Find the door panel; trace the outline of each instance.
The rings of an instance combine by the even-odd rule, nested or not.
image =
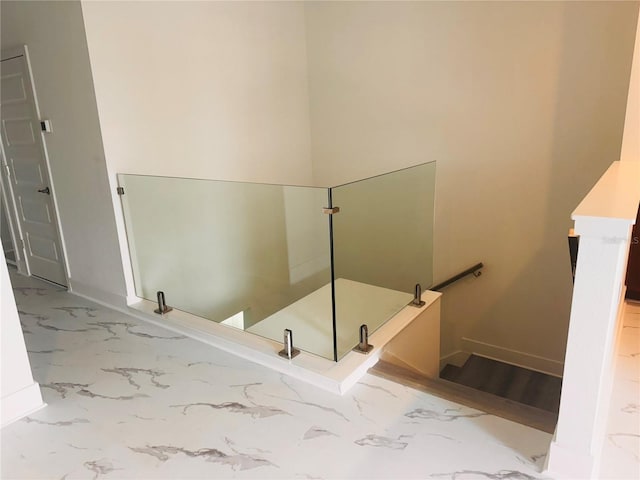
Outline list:
[[[56,262],[60,260],[60,258],[55,243],[51,242],[48,238],[29,233],[27,233],[28,240],[28,244],[31,250],[30,254],[43,260]]]
[[[36,145],[36,140],[30,119],[22,119],[3,120],[3,126],[7,142],[7,146],[28,145]]]
[[[33,202],[27,199],[21,198],[19,200],[22,219],[25,222],[47,225],[51,224],[53,220],[49,206],[40,202]]]
[[[52,187],[49,180],[45,154],[45,149],[26,60],[24,56],[20,56],[1,61],[1,87],[0,91],[1,125],[0,131],[7,165],[8,177],[17,211],[17,218],[25,245],[25,257],[31,274],[62,285],[67,285],[64,261],[51,193]]]
[[[31,186],[36,185],[40,185],[46,183],[45,178],[40,161],[36,158],[25,157],[19,160],[15,157],[9,160],[10,164],[9,164],[16,184],[21,185],[27,185]]]

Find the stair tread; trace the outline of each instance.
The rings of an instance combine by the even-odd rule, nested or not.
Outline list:
[[[472,354],[455,377],[442,377],[462,385],[552,412],[558,413],[561,387],[561,379],[535,371]]]
[[[557,421],[557,413],[517,402],[516,401],[443,379],[433,379],[381,360],[368,371],[373,374],[436,396],[443,398],[510,420],[550,433],[554,432]]]
[[[446,380],[455,381],[462,371],[462,367],[450,364],[447,364],[440,373],[440,377]]]

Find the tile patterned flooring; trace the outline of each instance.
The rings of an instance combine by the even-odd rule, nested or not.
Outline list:
[[[604,442],[602,463],[600,473],[600,477],[604,479],[640,479],[640,303],[626,303],[625,312],[620,340],[617,351],[612,395],[610,403],[606,437]]]
[[[344,396],[334,395],[206,345],[98,305],[34,279],[11,274],[35,381],[39,381],[47,407],[1,430],[1,479],[109,479],[284,478],[288,479],[381,478],[532,480],[545,477],[541,472],[551,435],[426,394],[368,374]],[[628,445],[626,437],[613,436],[617,451]],[[637,405],[628,413],[638,419]]]

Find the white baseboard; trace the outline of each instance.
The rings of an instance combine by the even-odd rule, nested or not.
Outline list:
[[[462,351],[463,350],[459,350],[440,358],[440,372],[448,364],[450,364],[458,367],[462,367],[469,357],[470,353]]]
[[[105,291],[84,283],[69,279],[69,292],[104,306],[121,311],[126,311],[127,303],[127,299],[125,295],[120,295]]]
[[[291,267],[289,272],[290,280],[292,284],[300,282],[309,277],[310,277],[330,268],[330,259],[328,254],[310,260],[298,265]]]
[[[463,337],[461,340],[462,350],[467,352],[499,361],[558,377],[562,377],[565,363],[547,358],[538,356],[523,352],[502,347]]]
[[[555,437],[551,444],[543,472],[558,480],[564,480],[587,479],[596,478],[596,462],[594,457],[584,452],[577,452],[569,449],[557,443]]]
[[[46,406],[42,399],[40,388],[38,383],[35,382],[22,389],[2,397],[1,404],[1,428],[28,415]]]

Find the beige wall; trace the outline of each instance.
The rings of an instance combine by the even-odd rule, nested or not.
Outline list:
[[[123,172],[275,182],[333,184],[432,160],[438,160],[434,276],[436,282],[480,260],[487,264],[483,278],[465,280],[443,296],[443,355],[462,348],[462,337],[496,346],[495,356],[524,352],[519,361],[552,369],[563,359],[571,284],[566,242],[569,214],[610,162],[619,158],[638,2],[361,2],[357,3],[135,2],[84,2],[82,6],[104,144],[103,153],[78,2],[2,2],[2,47],[28,43],[43,114],[53,120],[54,132],[48,140],[73,279],[97,291],[122,296],[124,289],[107,175]]]
[[[51,171],[68,258],[71,287],[77,292],[111,302],[124,303],[125,290],[111,197],[107,180],[105,160],[96,106],[80,2],[31,2],[3,0],[0,4],[1,24],[1,48],[6,49],[28,44],[35,86],[42,116],[51,120],[53,132],[45,136],[51,167]]]
[[[481,281],[467,280],[449,290],[443,299],[442,354],[447,355],[465,347],[539,368],[558,371],[564,354],[571,288],[566,236],[571,211],[612,160],[619,158],[637,10],[637,3],[439,2],[260,3],[84,2],[83,9],[108,162],[111,171],[298,183],[335,184],[427,161],[438,160],[433,274],[436,282],[480,260],[488,266]]]
[[[424,290],[433,284],[433,222],[436,164],[431,163],[332,188],[332,204],[340,208],[339,213],[333,216],[333,234],[334,268],[336,278],[342,278],[413,294],[415,285],[419,282]]]
[[[303,7],[301,3],[183,2],[87,2],[82,4],[110,182],[114,190],[116,173],[138,173],[169,176],[296,184],[310,184],[312,179]],[[113,200],[122,251],[126,253],[125,231],[119,198]],[[122,259],[128,292],[133,293],[133,279],[126,255]]]
[[[640,161],[640,21],[638,21],[633,59],[633,63],[628,96],[624,132],[621,156],[621,160]]]
[[[447,355],[464,348],[559,373],[564,354],[572,286],[566,237],[572,210],[611,162],[619,158],[626,99],[638,4],[621,2],[344,2],[315,2],[306,6],[313,161],[316,182],[328,183],[342,182],[425,161],[437,160],[434,278],[437,282],[481,260],[487,265],[480,280],[469,279],[446,290],[443,297],[442,354]]]
[[[161,175],[282,183],[307,184],[311,182],[310,141],[303,3],[292,2],[87,2],[82,4],[108,166],[111,173],[151,173]]]

